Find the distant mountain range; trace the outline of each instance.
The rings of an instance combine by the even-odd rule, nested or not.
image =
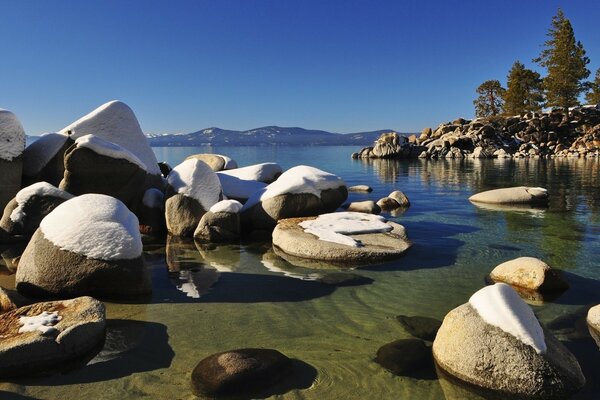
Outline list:
[[[192,147],[204,145],[223,146],[254,146],[287,145],[318,146],[323,145],[349,145],[362,146],[371,144],[383,133],[395,131],[391,130],[382,130],[367,132],[341,134],[318,130],[311,130],[295,127],[288,127],[268,126],[250,130],[242,131],[227,130],[214,127],[187,134],[177,134],[147,135],[150,145],[156,147],[180,147],[187,146]]]

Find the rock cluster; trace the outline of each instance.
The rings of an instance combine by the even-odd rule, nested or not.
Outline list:
[[[538,113],[532,112],[520,116],[480,118],[469,120],[460,118],[450,123],[442,124],[435,129],[425,128],[418,138],[414,135],[409,138],[401,137],[396,134],[383,134],[372,147],[367,147],[352,155],[353,158],[424,158],[435,159],[466,158],[511,158],[600,157],[600,104],[571,108],[567,117],[561,109]]]

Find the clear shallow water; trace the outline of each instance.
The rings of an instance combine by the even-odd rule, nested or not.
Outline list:
[[[298,364],[299,379],[273,391],[273,396],[288,399],[452,399],[447,382],[394,376],[372,361],[379,347],[394,340],[411,337],[395,320],[396,314],[419,315],[442,319],[449,310],[467,301],[470,295],[485,284],[484,278],[498,263],[521,256],[535,256],[568,273],[572,287],[554,302],[533,302],[536,314],[578,357],[589,383],[575,398],[592,399],[600,394],[598,350],[587,333],[584,320],[588,305],[600,303],[600,212],[600,163],[590,160],[519,161],[515,160],[398,161],[378,160],[368,162],[350,159],[353,147],[234,147],[226,148],[155,148],[157,158],[175,165],[192,153],[213,152],[229,155],[241,166],[274,160],[286,168],[300,164],[310,164],[343,177],[348,185],[368,184],[375,190],[368,194],[351,193],[349,200],[377,200],[398,188],[406,193],[413,205],[402,215],[388,217],[404,225],[414,245],[402,259],[353,271],[374,281],[370,285],[336,288],[309,280],[324,272],[316,266],[294,266],[274,255],[266,241],[256,238],[245,244],[200,248],[190,241],[146,243],[146,256],[153,273],[154,292],[151,300],[134,304],[106,303],[109,321],[108,338],[103,352],[85,367],[62,375],[1,383],[0,389],[36,398],[171,399],[190,399],[189,374],[199,360],[215,352],[242,347],[271,347],[307,364]],[[517,185],[546,186],[551,194],[550,206],[544,210],[493,210],[478,208],[466,200],[473,193],[492,188]],[[10,287],[13,277],[0,275],[0,285]]]

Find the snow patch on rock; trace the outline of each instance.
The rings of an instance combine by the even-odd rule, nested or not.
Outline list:
[[[227,197],[241,199],[247,199],[257,192],[266,188],[267,184],[253,180],[241,179],[235,176],[224,174],[225,171],[219,171],[217,174],[221,184],[223,192]]]
[[[235,200],[222,200],[214,205],[208,210],[214,213],[223,212],[232,213],[239,213],[242,208],[242,204]]]
[[[547,350],[543,330],[532,310],[509,285],[502,283],[498,283],[483,288],[471,296],[469,302],[485,322],[499,328],[533,348],[539,354],[544,354]]]
[[[308,193],[320,197],[322,191],[332,189],[336,189],[345,185],[344,181],[336,175],[332,174],[310,166],[301,165],[289,169],[285,172],[274,182],[269,185],[264,189],[254,194],[244,205],[244,209],[248,209],[260,202],[284,194],[295,194]]]
[[[336,243],[353,247],[361,247],[361,242],[346,235],[359,234],[390,232],[394,228],[386,223],[384,218],[377,215],[355,212],[340,212],[336,213],[323,214],[314,219],[301,222],[299,224],[306,232],[315,235],[321,240]]]
[[[17,332],[21,333],[39,331],[45,335],[53,333],[58,330],[54,327],[62,318],[56,311],[51,313],[44,311],[42,313],[36,316],[23,316],[19,318],[19,322],[21,326]]]
[[[119,145],[103,139],[100,137],[90,134],[79,137],[75,142],[75,146],[83,148],[87,148],[98,154],[109,157],[119,159],[123,159],[137,165],[143,170],[147,171],[146,165],[137,157],[131,152]]]
[[[29,176],[34,176],[38,174],[58,152],[67,140],[68,136],[57,133],[45,133],[39,137],[36,141],[32,143],[25,149],[23,171],[24,175]]]
[[[22,154],[25,147],[25,133],[21,124],[15,114],[7,110],[0,109],[0,159],[11,161]]]
[[[46,196],[60,198],[68,200],[74,197],[73,195],[46,182],[38,182],[20,190],[15,197],[18,205],[11,213],[10,218],[13,222],[20,222],[25,215],[23,211],[24,206],[32,196],[40,196],[38,197]]]
[[[92,259],[107,260],[134,259],[142,255],[142,244],[137,217],[120,201],[110,196],[99,194],[85,194],[63,202],[41,221],[40,228],[46,239],[61,249],[80,254]]]
[[[263,163],[219,172],[223,174],[236,177],[240,179],[254,181],[265,182],[272,181],[277,175],[282,173],[282,169],[281,166],[275,163]]]
[[[200,203],[205,210],[209,210],[212,206],[221,200],[222,196],[222,190],[220,181],[215,172],[205,163],[197,159],[193,158],[184,161],[173,169],[169,174],[167,178],[167,182],[176,192],[195,199]]]
[[[85,135],[92,134],[123,147],[136,156],[146,167],[147,173],[159,175],[160,171],[157,160],[144,135],[137,119],[131,108],[124,103],[116,100],[104,104],[68,126],[62,129],[59,133],[66,135],[68,131],[71,131],[71,138],[76,139]]]

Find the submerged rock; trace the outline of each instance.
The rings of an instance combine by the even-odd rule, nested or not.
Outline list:
[[[564,279],[561,272],[553,269],[541,260],[531,257],[521,257],[507,261],[495,267],[490,274],[490,278],[496,282],[504,282],[511,285],[542,292],[547,292],[567,289],[569,286],[568,282]]]
[[[431,347],[426,345],[422,340],[416,339],[401,339],[387,344],[378,349],[375,361],[380,365],[395,375],[415,377],[426,370],[432,374],[434,368],[432,356]]]
[[[474,195],[468,199],[472,202],[476,202],[492,204],[546,204],[548,201],[548,194],[546,189],[537,187],[528,187],[522,186],[520,187],[516,187],[497,189],[482,192]]]
[[[427,317],[398,315],[396,318],[397,320],[409,334],[420,339],[430,341],[434,340],[442,322],[436,319]]]
[[[85,356],[98,349],[105,335],[105,309],[102,303],[90,297],[80,297],[72,300],[37,303],[10,311],[0,316],[0,375],[6,377],[23,376],[27,377],[42,372],[56,372],[65,363]]]
[[[369,284],[373,282],[373,279],[360,275],[354,273],[338,272],[334,272],[330,273],[327,273],[319,276],[316,280],[327,285],[339,287],[354,286],[359,286]]]
[[[280,381],[292,372],[292,364],[290,359],[278,351],[271,349],[247,348],[214,354],[200,361],[194,369],[191,376],[192,390],[195,395],[205,397],[240,396],[248,397],[268,389]]]
[[[512,395],[534,398],[563,398],[575,393],[586,383],[580,367],[573,354],[550,333],[542,328],[529,307],[518,296],[510,286],[500,283],[481,290],[472,296],[469,302],[456,308],[446,315],[433,344],[433,355],[439,366],[448,373],[466,382],[485,388]]]

